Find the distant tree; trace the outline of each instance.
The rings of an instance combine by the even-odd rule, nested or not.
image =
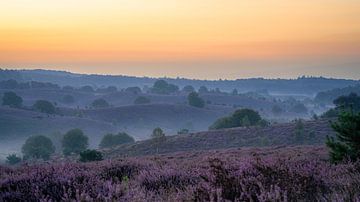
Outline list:
[[[162,129],[158,127],[154,129],[151,136],[153,139],[160,139],[165,137],[165,135]]]
[[[84,86],[79,89],[84,92],[93,93],[94,91],[94,89],[90,86]]]
[[[100,98],[101,99],[97,99],[92,102],[91,106],[95,108],[105,108],[110,106],[108,102],[104,99]]]
[[[205,105],[205,101],[201,98],[199,97],[198,93],[194,92],[190,92],[192,93],[189,93],[188,97],[188,101],[189,105],[200,108],[203,108]]]
[[[127,133],[122,132],[115,135],[111,134],[107,134],[103,137],[99,146],[101,148],[107,148],[123,144],[131,143],[135,142],[134,138],[127,134]]]
[[[195,91],[194,87],[190,85],[187,85],[183,87],[182,91],[190,93],[192,92],[196,92]]]
[[[66,91],[73,91],[74,89],[74,87],[70,86],[64,86],[62,89]]]
[[[12,107],[21,107],[22,105],[23,99],[19,96],[13,92],[5,92],[3,97],[2,100],[2,105],[6,105]]]
[[[137,87],[129,87],[125,89],[125,92],[131,93],[136,95],[141,93],[142,92],[141,88],[140,88],[136,86]]]
[[[83,131],[79,129],[71,129],[73,130],[69,130],[64,136],[62,142],[62,146],[64,155],[69,155],[73,153],[75,154],[79,154],[82,151],[86,150],[88,146],[88,137],[84,135]]]
[[[300,119],[296,120],[295,121],[295,139],[296,143],[300,143],[300,144],[304,143],[304,142],[306,138],[305,127],[303,121]]]
[[[261,125],[265,124],[261,121],[263,120],[259,114],[255,111],[251,109],[239,109],[234,112],[231,116],[221,118],[215,121],[210,127],[210,129],[216,129],[229,128],[247,126],[245,127],[257,125]]]
[[[75,102],[75,98],[71,95],[67,95],[63,96],[63,97],[61,101],[62,101],[62,102],[67,104],[71,104]]]
[[[147,104],[151,102],[152,101],[148,98],[144,96],[140,96],[138,97],[134,100],[134,104]]]
[[[202,86],[201,86],[198,91],[199,95],[200,94],[208,93],[210,91],[206,88],[208,87]]]
[[[15,165],[21,162],[22,159],[15,154],[11,154],[7,156],[6,159],[6,163],[10,165]]]
[[[34,109],[43,113],[52,114],[54,114],[56,112],[56,108],[55,107],[51,102],[44,100],[37,100],[33,106]]]
[[[80,153],[80,159],[78,159],[82,162],[86,162],[99,161],[103,160],[103,156],[102,153],[96,150],[91,150],[87,149],[89,150],[85,150],[81,152]]]
[[[0,81],[0,88],[3,89],[15,89],[19,87],[19,85],[17,81],[13,79],[9,79],[11,80]]]
[[[154,84],[152,88],[151,87],[151,91],[152,93],[163,94],[169,94],[177,92],[179,89],[179,87],[173,84],[170,84],[164,80],[157,80]]]
[[[40,135],[38,136],[33,136],[28,138],[25,143],[22,147],[22,152],[24,156],[25,159],[31,158],[35,158],[37,159],[41,158],[45,160],[49,159],[51,155],[55,152],[55,148],[51,140],[47,137]]]
[[[237,89],[233,89],[232,93],[230,94],[234,95],[238,95],[238,90]]]
[[[355,114],[351,112],[341,112],[338,118],[338,121],[332,124],[332,128],[336,131],[336,138],[327,136],[326,144],[330,150],[330,157],[332,162],[336,163],[345,160],[357,161],[360,157],[360,113]]]
[[[99,88],[95,91],[102,93],[112,93],[117,92],[117,87],[113,86],[108,86],[110,87],[103,88]]]
[[[295,104],[290,110],[293,112],[298,113],[304,113],[304,114],[308,112],[308,110],[305,105],[301,103],[299,103]]]
[[[189,132],[189,129],[182,129],[180,130],[176,133],[180,135],[185,134],[189,134],[190,130]]]
[[[274,105],[271,110],[273,111],[271,112],[275,115],[278,115],[282,113],[283,111],[283,110],[280,106],[276,105]]]

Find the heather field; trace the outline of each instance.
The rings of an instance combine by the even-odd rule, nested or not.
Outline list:
[[[0,178],[0,201],[360,201],[360,163],[348,163],[335,165],[328,162],[327,149],[323,147],[307,146],[293,147],[248,148],[175,153],[163,155],[109,159],[100,162],[80,163],[73,161],[59,161],[51,163],[24,165],[15,168],[1,167]]]

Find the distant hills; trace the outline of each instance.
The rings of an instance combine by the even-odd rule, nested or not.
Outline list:
[[[180,87],[187,85],[192,85],[197,89],[201,86],[205,86],[212,89],[218,88],[224,91],[230,92],[234,89],[236,89],[240,92],[257,91],[284,94],[301,94],[314,95],[318,92],[360,84],[359,80],[338,79],[318,77],[300,77],[296,79],[268,79],[258,78],[229,80],[198,80],[182,78],[160,78]],[[151,86],[159,78],[140,77],[113,75],[80,74],[79,74],[62,71],[42,70],[12,70],[0,69],[0,81],[3,80],[13,79],[21,82],[28,81],[34,81],[49,82],[64,86],[68,85],[73,86],[80,86],[89,85],[97,87],[108,86],[115,86],[119,88],[124,88],[134,86],[144,87],[145,86]]]

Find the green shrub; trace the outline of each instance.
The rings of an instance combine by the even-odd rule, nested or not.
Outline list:
[[[129,143],[131,143],[135,142],[134,138],[130,136],[126,133],[122,132],[124,133],[119,133],[116,135],[110,134],[106,134],[102,139],[100,144],[99,145],[100,148],[105,148],[112,147],[118,145]]]
[[[12,107],[21,107],[22,105],[23,99],[19,96],[13,92],[5,92],[2,99],[2,105],[4,105]]]
[[[246,126],[246,127],[250,126],[259,125],[266,126],[268,122],[264,121],[261,120],[263,120],[259,114],[255,111],[251,109],[239,109],[234,112],[231,116],[221,118],[215,121],[210,127],[210,129],[219,129],[226,128],[241,127]]]
[[[339,115],[337,122],[331,124],[332,128],[336,131],[336,139],[333,137],[327,137],[326,145],[330,148],[330,157],[332,162],[339,162],[344,160],[348,160],[355,161],[359,159],[360,155],[360,113],[356,114],[349,112],[344,112]]]
[[[78,159],[82,162],[86,162],[99,161],[103,160],[103,156],[102,153],[96,150],[85,150],[81,152],[80,153],[80,159]]]
[[[6,159],[6,163],[10,165],[15,165],[21,162],[22,159],[15,154],[11,154],[7,156]]]
[[[37,100],[35,104],[33,105],[34,109],[43,113],[52,114],[54,114],[56,112],[56,108],[55,107],[51,102],[44,100]]]
[[[69,155],[73,153],[75,154],[79,154],[82,151],[86,150],[88,146],[88,137],[84,135],[83,131],[79,129],[72,129],[65,134],[62,140],[62,146],[64,155]]]
[[[205,101],[201,98],[199,97],[198,93],[194,92],[190,92],[192,93],[189,93],[188,97],[188,101],[189,105],[200,108],[203,108],[205,105]]]
[[[33,136],[28,138],[25,143],[22,147],[22,152],[24,156],[24,159],[32,158],[36,158],[37,159],[41,158],[45,160],[49,159],[51,155],[55,152],[55,148],[51,140],[47,137],[40,135],[38,136]]]

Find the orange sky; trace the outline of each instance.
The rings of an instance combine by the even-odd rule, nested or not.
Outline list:
[[[184,76],[194,78],[230,78],[260,76],[271,77],[290,77],[306,74],[353,78],[360,78],[360,15],[360,0],[222,0],[63,0],[59,1],[39,0],[13,0],[0,2],[0,68],[37,68],[60,69],[78,72],[92,73],[161,76]]]

